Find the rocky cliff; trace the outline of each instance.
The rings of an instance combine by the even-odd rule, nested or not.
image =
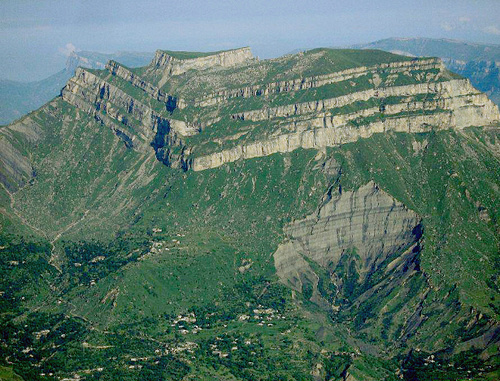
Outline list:
[[[486,96],[472,87],[469,82],[447,71],[439,60],[431,58],[414,59],[384,53],[375,65],[367,59],[372,52],[319,50],[263,61],[253,59],[249,48],[230,51],[198,54],[158,51],[150,65],[137,69],[129,69],[111,60],[104,70],[79,70],[62,91],[63,99],[104,121],[133,147],[145,151],[159,135],[168,137],[162,144],[162,161],[170,165],[198,171],[217,167],[226,163],[305,148],[321,149],[355,141],[379,132],[392,131],[417,132],[491,124],[500,121],[498,109]],[[159,131],[158,126],[168,125],[168,131]],[[232,135],[225,134],[227,130],[235,131]]]
[[[375,61],[373,51],[337,50],[320,49],[270,60],[259,61],[253,58],[248,47],[224,52],[194,53],[158,51],[149,66],[131,69],[111,59],[102,70],[79,68],[61,92],[62,99],[110,128],[126,147],[144,153],[153,152],[164,165],[199,171],[214,168],[234,161],[251,159],[300,149],[323,149],[343,144],[384,132],[421,132],[489,125],[500,121],[498,109],[486,96],[472,87],[468,81],[447,71],[439,60],[432,58],[415,59],[379,52]],[[2,132],[6,167],[4,183],[12,187],[22,183],[31,176],[28,163],[18,155],[10,142],[11,127]]]
[[[500,129],[497,108],[467,81],[443,68],[440,60],[410,58],[377,51],[319,49],[269,60],[255,60],[246,49],[214,53],[160,52],[150,65],[135,69],[112,60],[102,69],[79,69],[56,98],[28,116],[0,130],[0,256],[1,354],[22,378],[98,379],[367,380],[496,379],[500,368],[500,278],[499,269]]]
[[[351,297],[356,288],[363,288],[378,271],[390,272],[400,265],[409,265],[414,258],[411,254],[417,246],[422,233],[421,218],[371,182],[354,191],[342,192],[341,188],[331,189],[319,209],[313,214],[291,223],[284,229],[288,240],[282,244],[274,254],[274,260],[278,275],[284,284],[306,295],[308,299],[330,310],[338,310],[346,297]],[[329,273],[328,279],[322,279],[323,272]]]
[[[152,64],[154,68],[159,68],[164,71],[164,75],[179,75],[191,70],[202,70],[216,66],[225,67],[230,67],[244,62],[253,58],[249,47],[213,53],[203,54],[195,54],[191,57],[190,53],[183,54],[178,52],[157,51],[153,59]],[[162,83],[160,80],[160,87]]]

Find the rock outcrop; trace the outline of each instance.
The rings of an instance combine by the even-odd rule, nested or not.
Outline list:
[[[327,281],[333,282],[339,294],[346,281],[339,276],[349,270],[356,283],[352,287],[365,282],[370,275],[383,267],[384,271],[392,269],[400,262],[405,260],[405,252],[416,245],[421,235],[420,217],[379,188],[372,181],[355,191],[332,190],[316,213],[291,223],[285,229],[288,240],[280,246],[274,255],[274,261],[278,276],[283,283],[299,292],[309,293],[307,297],[321,305],[326,305],[325,296],[319,288],[318,284],[321,274],[317,271],[330,271],[333,277]]]
[[[33,170],[31,165],[27,158],[8,140],[6,136],[2,134],[0,137],[0,183],[4,185],[9,191],[15,191],[27,181],[32,175]],[[9,130],[7,134],[12,133]]]
[[[231,67],[244,62],[253,58],[250,48],[247,47],[238,49],[220,52],[213,54],[206,55],[194,58],[182,59],[177,58],[171,53],[159,50],[156,53],[152,63],[154,70],[160,69],[163,73],[159,84],[160,88],[164,85],[170,76],[174,76],[182,74],[190,70],[202,70],[216,66],[225,67]]]
[[[149,105],[143,103],[111,83],[105,81],[85,69],[79,68],[74,76],[66,85],[61,94],[63,99],[92,115],[97,119],[108,125],[125,143],[129,148],[134,148],[144,151],[148,150],[153,146],[159,134],[163,136],[168,135],[167,139],[169,147],[182,146],[181,136],[188,136],[197,132],[196,128],[188,125],[180,120],[171,120],[167,119]],[[129,76],[130,81],[141,87],[144,91],[151,90],[146,83],[136,79],[134,76]],[[124,70],[110,63],[109,69],[120,71],[125,77]],[[169,158],[166,162],[178,162]]]
[[[258,121],[269,119],[314,113],[325,112],[332,109],[344,107],[360,101],[367,101],[374,98],[383,99],[390,97],[409,97],[417,95],[430,95],[444,102],[452,100],[456,101],[458,97],[480,95],[481,93],[470,86],[469,82],[465,79],[461,80],[453,80],[445,82],[416,84],[416,85],[395,86],[380,88],[375,88],[359,92],[353,92],[342,96],[307,102],[303,102],[282,106],[275,107],[264,110],[254,110],[232,115],[233,118],[239,118],[245,120]],[[489,106],[489,115],[485,116],[489,118],[496,107],[493,105],[489,105],[487,97],[484,96],[475,103]],[[465,100],[458,100],[460,106],[464,107],[474,102],[469,99]],[[450,108],[454,106],[449,104],[442,104],[442,108]]]
[[[237,145],[236,147],[211,154],[194,158],[192,162],[193,170],[198,171],[213,168],[242,159],[248,159],[266,156],[276,153],[290,152],[299,148],[308,149],[321,149],[356,141],[361,138],[366,138],[375,133],[380,133],[389,131],[400,132],[426,132],[437,129],[462,128],[472,126],[488,125],[493,121],[499,121],[497,111],[485,95],[481,94],[476,98],[471,96],[461,100],[450,100],[448,102],[462,104],[463,100],[467,104],[457,109],[450,109],[427,115],[404,115],[405,111],[410,111],[410,107],[403,105],[394,106],[394,112],[386,113],[387,118],[360,126],[352,126],[347,123],[359,117],[367,117],[375,114],[379,109],[369,109],[362,112],[339,116],[321,117],[289,126],[297,132],[286,133],[264,140],[244,145]],[[403,115],[391,116],[393,114],[402,113]]]
[[[425,70],[442,69],[442,64],[440,60],[432,58],[416,62],[409,61],[375,65],[369,67],[363,66],[328,74],[283,81],[274,82],[262,85],[255,85],[242,88],[222,90],[211,94],[203,98],[196,100],[195,105],[201,107],[205,107],[224,102],[232,98],[241,97],[248,98],[258,96],[274,94],[316,88],[331,84],[349,80],[376,73],[382,70],[388,70],[391,74],[405,72],[412,70]]]
[[[215,66],[230,67],[244,62],[253,58],[253,56],[249,47],[248,47],[238,49],[203,55],[194,58],[180,59],[176,57],[175,52],[169,52],[158,50],[156,53],[152,63],[156,68],[164,68],[171,75],[178,75],[184,73],[189,70],[201,70]]]
[[[109,125],[128,147],[139,150],[158,149],[158,135],[163,139],[161,161],[168,165],[199,171],[214,168],[237,160],[254,158],[297,149],[320,149],[354,141],[380,132],[424,132],[432,130],[490,125],[500,121],[498,109],[486,96],[472,87],[469,82],[447,71],[440,60],[433,58],[415,59],[388,54],[374,64],[369,60],[370,52],[321,50],[262,61],[254,60],[248,47],[224,52],[196,53],[158,51],[150,65],[139,69],[130,69],[111,60],[102,71],[79,69],[62,92],[63,99]]]

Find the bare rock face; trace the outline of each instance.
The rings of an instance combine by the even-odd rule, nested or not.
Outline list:
[[[171,75],[178,75],[192,69],[202,70],[203,69],[215,66],[229,67],[246,61],[253,58],[253,56],[249,47],[231,50],[196,58],[181,60],[171,56],[168,52],[157,50],[153,63],[157,66],[171,66]]]
[[[355,191],[339,192],[330,196],[316,213],[286,226],[285,233],[290,239],[280,246],[274,254],[275,267],[281,282],[302,293],[311,300],[327,308],[327,302],[317,287],[321,275],[320,271],[331,271],[331,282],[336,286],[338,294],[351,281],[356,281],[350,287],[362,284],[371,274],[385,266],[390,269],[395,266],[401,258],[397,254],[402,253],[417,243],[421,235],[420,219],[418,215],[377,187],[372,181]],[[349,279],[334,279],[340,273],[348,274]]]
[[[160,88],[167,81],[169,76],[179,75],[191,70],[202,70],[216,66],[225,67],[230,67],[244,62],[253,58],[250,48],[247,47],[228,51],[219,52],[221,53],[190,59],[180,60],[172,56],[167,52],[158,50],[153,61],[154,67],[161,67],[164,71],[164,75],[159,84]]]
[[[10,191],[14,191],[32,176],[32,168],[27,158],[20,153],[5,137],[0,136],[0,183]]]
[[[62,99],[91,115],[112,129],[127,147],[146,153],[153,148],[157,156],[165,165],[198,171],[215,168],[232,162],[303,149],[322,149],[356,141],[377,133],[394,132],[422,133],[434,130],[461,129],[473,126],[489,126],[500,122],[498,107],[466,80],[446,71],[441,61],[433,58],[413,59],[390,55],[374,61],[367,52],[362,60],[350,51],[322,50],[261,61],[254,59],[249,47],[221,52],[201,53],[158,51],[150,64],[142,68],[131,69],[111,60],[102,71],[79,69],[61,92]],[[338,64],[345,55],[350,57],[348,63]]]
[[[0,132],[0,182],[8,191],[16,191],[26,183],[33,175],[33,168],[29,160],[21,151],[19,146],[13,143],[16,141],[16,137],[22,136],[27,142],[34,143],[41,139],[42,132],[32,120],[29,116],[12,125],[4,127]]]
[[[482,93],[473,88],[468,80],[462,79],[433,84],[396,86],[383,89],[372,89],[325,100],[288,105],[264,110],[253,110],[236,116],[244,120],[261,121],[277,118],[286,118],[299,116],[304,118],[284,127],[287,132],[248,144],[237,145],[233,148],[194,158],[192,168],[197,171],[217,167],[229,162],[265,156],[280,152],[290,152],[299,148],[321,149],[355,141],[378,133],[390,131],[415,133],[429,131],[433,129],[461,129],[471,126],[482,126],[500,122],[499,108]],[[359,127],[354,127],[348,123],[361,117],[370,118],[380,112],[379,107],[366,109],[348,114],[344,114],[328,110],[337,110],[341,107],[380,97],[401,96],[409,97],[416,95],[433,94],[438,97],[433,101],[401,103],[385,107],[385,119],[375,121]],[[415,114],[418,110],[422,114]]]

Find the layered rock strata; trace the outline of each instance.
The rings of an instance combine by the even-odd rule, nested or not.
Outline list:
[[[15,191],[27,181],[32,175],[33,170],[28,158],[21,153],[11,142],[12,136],[10,136],[14,131],[4,129],[0,135],[0,182],[8,191]],[[27,136],[26,131],[20,131],[23,136]]]
[[[266,156],[276,153],[290,152],[299,148],[310,149],[321,149],[356,141],[360,138],[366,138],[375,133],[380,133],[389,131],[414,133],[427,132],[435,129],[462,128],[470,126],[483,126],[499,120],[497,109],[487,98],[484,94],[468,95],[463,99],[456,99],[440,100],[438,105],[418,103],[389,106],[384,119],[358,126],[351,125],[347,123],[360,117],[367,117],[377,114],[378,108],[367,109],[356,113],[343,115],[327,115],[289,126],[296,132],[285,133],[263,140],[244,145],[238,145],[234,147],[207,155],[194,158],[192,162],[192,168],[197,171],[213,168],[242,159],[248,159]],[[411,115],[412,112],[438,110],[439,103],[443,106],[452,105],[458,108],[444,108],[438,112],[427,115]]]
[[[170,75],[178,75],[184,73],[189,70],[201,70],[215,66],[230,67],[254,58],[249,47],[246,47],[238,49],[225,51],[204,55],[195,58],[191,58],[184,59],[180,58],[176,58],[175,54],[159,50],[157,51],[153,60],[152,65],[157,68],[166,68]]]
[[[411,61],[374,65],[369,67],[363,66],[323,75],[294,79],[286,81],[279,81],[261,85],[256,85],[235,89],[222,90],[195,101],[195,105],[201,107],[205,107],[224,102],[232,98],[242,97],[247,98],[259,96],[273,94],[316,88],[327,85],[357,78],[371,74],[374,74],[382,70],[389,70],[392,74],[406,72],[417,67],[420,70],[442,69],[442,62],[438,59],[432,58],[415,62]]]
[[[318,269],[330,270],[334,274],[342,274],[350,268],[356,279],[356,284],[363,284],[371,274],[379,270],[389,271],[405,260],[405,252],[416,245],[421,236],[420,217],[379,188],[372,181],[354,191],[333,191],[316,213],[291,223],[285,229],[288,240],[281,244],[274,254],[274,261],[278,276],[283,283],[299,292],[305,292],[309,286],[309,299],[323,305],[327,304],[317,285],[321,275]],[[327,280],[333,283],[339,292],[342,287],[342,280],[334,278]]]
[[[159,135],[162,160],[165,164],[199,171],[217,167],[230,162],[300,149],[320,149],[345,143],[385,131],[424,132],[433,129],[461,128],[499,123],[498,108],[466,80],[449,73],[437,58],[414,59],[379,52],[378,62],[370,64],[372,52],[320,50],[263,61],[254,60],[248,47],[225,52],[197,53],[158,51],[149,66],[131,70],[111,60],[102,71],[79,69],[62,92],[63,99],[110,126],[129,148],[141,150],[156,149],[157,155]]]
[[[233,50],[220,52],[200,57],[189,59],[181,59],[177,58],[168,52],[162,51],[157,51],[152,63],[153,70],[161,69],[162,73],[162,76],[159,82],[159,86],[162,87],[166,82],[170,76],[174,76],[182,74],[190,70],[202,70],[216,66],[225,67],[231,67],[245,62],[254,58],[249,47]]]
[[[268,119],[313,113],[323,112],[331,109],[343,107],[361,101],[366,101],[375,98],[382,99],[390,97],[407,97],[424,94],[428,94],[437,95],[441,101],[447,101],[454,100],[458,97],[467,96],[480,95],[481,93],[470,86],[468,80],[464,79],[460,80],[453,80],[445,82],[429,83],[425,83],[413,85],[395,86],[371,89],[359,92],[355,92],[342,96],[307,102],[303,102],[270,108],[263,110],[254,110],[232,115],[233,118],[239,118],[244,120],[259,121]],[[483,95],[483,99],[478,99],[478,103],[483,104],[487,104],[487,97]],[[448,103],[447,105],[443,104],[443,107],[450,107],[454,106]],[[491,110],[496,106],[490,106]]]

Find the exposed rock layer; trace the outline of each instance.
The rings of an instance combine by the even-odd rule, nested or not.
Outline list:
[[[319,276],[310,264],[311,261],[324,269],[335,269],[348,256],[355,257],[356,271],[359,276],[358,283],[363,283],[367,277],[390,259],[389,268],[394,267],[399,259],[394,255],[415,244],[420,237],[420,217],[371,182],[354,191],[333,192],[315,214],[293,222],[284,228],[289,240],[280,246],[274,255],[275,266],[281,281],[296,290],[302,292],[306,282],[313,285],[312,300],[321,301],[321,296],[318,290],[318,282]]]
[[[410,61],[376,65],[369,67],[362,66],[329,74],[315,76],[295,79],[287,81],[279,81],[266,84],[261,84],[235,89],[231,89],[221,90],[195,101],[196,106],[204,107],[220,103],[232,98],[242,97],[247,98],[266,95],[316,88],[327,85],[365,76],[376,73],[382,70],[388,70],[391,74],[403,72],[410,70],[421,70],[442,69],[442,63],[437,59],[432,58],[416,62]]]
[[[103,72],[90,72],[80,68],[62,91],[63,99],[93,115],[106,124],[111,119],[111,128],[133,149],[146,150],[155,147],[158,135],[167,137],[162,146],[169,159],[161,160],[166,164],[199,171],[217,167],[238,160],[264,156],[279,152],[289,152],[299,148],[316,149],[343,144],[384,131],[424,132],[433,129],[445,129],[489,125],[500,121],[498,109],[486,96],[474,89],[466,79],[452,79],[437,59],[404,59],[337,70],[333,67],[331,73],[295,77],[284,80],[267,79],[265,83],[250,84],[244,87],[222,86],[215,81],[220,81],[226,72],[231,79],[239,70],[259,72],[260,65],[272,67],[274,60],[258,62],[253,60],[249,48],[191,57],[188,53],[173,53],[158,51],[150,66],[138,71],[126,68],[111,60]],[[326,52],[317,52],[308,56],[304,53],[279,60],[280,65],[290,60],[305,67],[325,56]],[[207,75],[205,91],[189,94],[190,84]],[[217,130],[222,126],[234,123],[234,134],[219,138]],[[302,101],[295,95],[315,90],[318,95],[314,100]],[[258,134],[251,132],[261,124],[268,126]],[[342,91],[336,96],[329,96],[331,91]],[[169,94],[164,90],[167,84]]]

